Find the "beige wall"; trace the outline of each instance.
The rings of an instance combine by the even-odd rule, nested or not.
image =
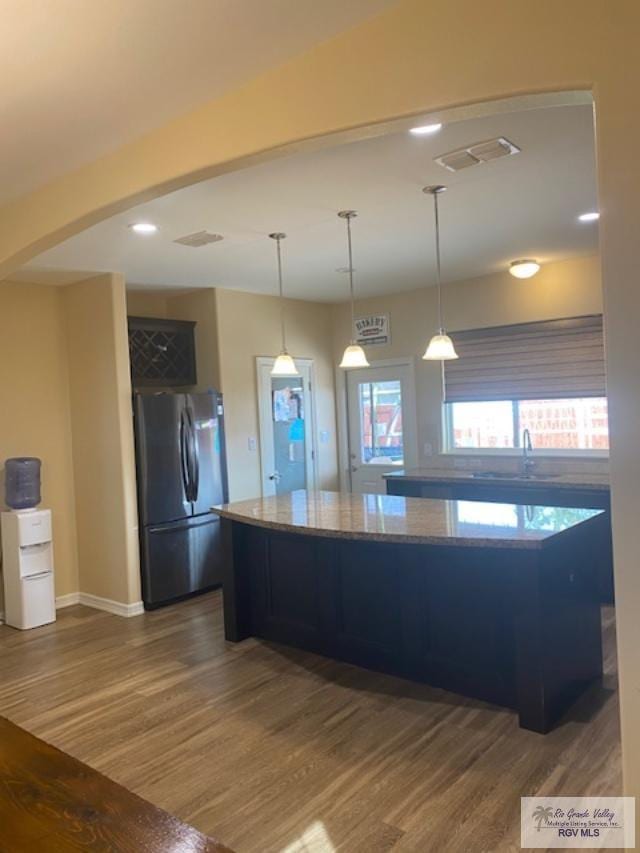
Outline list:
[[[259,451],[249,449],[249,437],[258,440],[259,432],[257,397],[256,356],[275,356],[280,351],[280,312],[278,298],[218,289],[216,293],[221,374],[221,386],[225,401],[225,415],[231,500],[236,500],[258,496],[261,492],[261,472]],[[332,354],[331,309],[328,305],[288,299],[286,303],[287,345],[293,357],[313,358],[316,383],[316,399],[317,429],[328,433],[328,443],[318,444],[318,486],[329,490],[337,485],[336,429],[333,361]]]
[[[126,604],[140,601],[135,474],[124,282],[120,275],[104,275],[65,287],[63,295],[68,346],[73,456],[80,588],[82,592]]]
[[[56,593],[57,597],[81,591],[127,604],[140,600],[131,406],[123,280],[119,277],[108,275],[65,287],[56,287],[6,282],[0,283],[0,456],[35,455],[43,460],[43,505],[53,510]]]
[[[133,316],[145,317],[166,318],[167,314],[167,304],[168,296],[163,292],[144,290],[126,290],[126,298],[127,314]]]
[[[203,391],[221,388],[221,381],[219,361],[216,292],[213,288],[206,288],[167,298],[167,317],[179,320],[195,320],[197,324],[195,330],[195,339],[197,370],[197,384],[194,390]]]
[[[536,277],[528,280],[518,280],[505,271],[471,280],[446,284],[443,290],[444,319],[448,329],[455,330],[574,316],[602,312],[602,297],[599,258],[592,256],[544,265]],[[367,353],[370,361],[412,356],[416,366],[416,397],[418,421],[418,458],[421,465],[446,467],[454,464],[452,457],[437,458],[441,443],[441,388],[440,363],[421,360],[428,340],[437,330],[437,290],[431,286],[422,289],[357,301],[356,316],[381,312],[390,314],[391,342],[388,346],[369,347]],[[337,362],[349,337],[350,311],[348,304],[333,307],[334,343],[334,358]],[[583,470],[590,465],[582,461],[562,462],[563,470]],[[431,444],[435,456],[429,456],[424,453],[426,443]],[[598,468],[607,464],[605,459],[590,464]],[[514,461],[504,460],[504,466],[515,465]],[[560,463],[556,458],[553,464],[557,468]]]
[[[78,566],[69,401],[69,390],[62,292],[56,288],[21,283],[1,282],[0,287],[0,465],[2,469],[0,502],[4,510],[4,459],[14,456],[30,455],[42,458],[42,506],[52,508],[54,533],[55,584],[57,597],[68,594],[78,590]],[[0,610],[2,610],[2,587],[0,583]]]

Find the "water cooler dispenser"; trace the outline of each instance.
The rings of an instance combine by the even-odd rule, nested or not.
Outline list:
[[[55,605],[51,510],[20,510],[1,513],[5,621],[10,626],[21,629],[29,629],[55,621],[56,616]]]
[[[6,503],[13,511],[2,513],[1,521],[4,592],[5,622],[10,626],[21,629],[29,629],[55,621],[55,602],[51,510],[35,508],[40,501],[40,460],[33,457],[21,457],[5,460]]]

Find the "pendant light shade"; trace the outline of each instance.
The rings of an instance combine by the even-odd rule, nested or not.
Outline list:
[[[296,376],[300,375],[293,359],[289,354],[286,347],[285,324],[285,305],[283,293],[282,263],[281,254],[281,242],[287,235],[279,231],[269,234],[270,239],[276,240],[279,290],[281,329],[281,349],[280,353],[276,359],[271,372],[271,376]]]
[[[351,344],[345,348],[342,360],[339,366],[342,368],[357,368],[368,367],[370,366],[367,360],[366,356],[362,347],[356,344]]]
[[[353,368],[364,368],[370,366],[362,347],[356,343],[353,337],[353,333],[355,322],[355,305],[353,275],[352,240],[351,239],[351,220],[357,216],[357,212],[353,210],[343,210],[338,213],[338,216],[346,220],[347,228],[348,255],[349,263],[348,269],[350,286],[351,320],[351,338],[350,343],[346,348],[339,366],[344,369]]]
[[[423,360],[448,360],[457,359],[458,357],[451,339],[447,334],[437,334],[432,337],[423,356]]]
[[[447,189],[442,185],[426,186],[422,191],[433,196],[434,205],[435,231],[436,270],[437,274],[438,309],[438,317],[439,329],[437,334],[432,337],[422,358],[426,360],[446,361],[458,358],[453,342],[446,332],[443,323],[442,296],[439,219],[438,202],[438,196]]]
[[[272,376],[285,376],[300,375],[293,359],[287,352],[281,352],[275,360],[271,373]]]

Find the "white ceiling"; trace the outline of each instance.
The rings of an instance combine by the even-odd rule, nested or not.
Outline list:
[[[526,257],[546,262],[597,251],[597,224],[579,224],[577,215],[597,207],[592,109],[588,104],[531,110],[446,124],[434,137],[414,137],[405,132],[290,156],[194,185],[135,208],[96,225],[35,259],[19,276],[28,280],[69,281],[68,271],[123,271],[130,286],[171,287],[217,286],[266,293],[276,292],[275,245],[266,235],[274,230],[288,233],[283,248],[286,294],[303,299],[335,301],[347,298],[348,276],[335,270],[347,266],[345,224],[335,214],[342,208],[355,208],[360,214],[353,224],[356,293],[363,296],[411,289],[434,282],[433,218],[432,201],[420,191],[425,184],[446,183],[450,190],[441,198],[442,260],[444,281],[466,279],[505,269],[511,259]],[[433,158],[449,150],[504,135],[522,149],[522,153],[452,174],[433,162]],[[225,241],[196,249],[173,244],[175,238],[204,229],[222,234]],[[159,233],[141,238],[127,227],[140,219],[158,224]]]
[[[1,8],[0,61],[0,203],[26,192],[108,152],[184,112],[218,96],[385,8],[392,0],[171,0],[3,0]]]

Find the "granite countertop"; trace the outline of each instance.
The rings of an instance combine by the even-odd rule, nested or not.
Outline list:
[[[241,501],[215,507],[211,510],[223,518],[264,528],[334,538],[403,543],[479,547],[520,548],[542,548],[557,536],[601,514],[602,510],[529,506],[471,501],[439,500],[370,494],[361,495],[335,492],[299,490],[285,495]]]
[[[525,488],[576,489],[583,489],[603,491],[609,491],[609,478],[608,474],[588,473],[565,473],[554,475],[524,478],[517,474],[494,477],[483,477],[473,476],[474,472],[467,470],[440,470],[415,468],[417,469],[404,469],[383,475],[387,479],[399,479],[413,481],[439,483],[460,483],[484,485],[498,485],[521,486]]]

